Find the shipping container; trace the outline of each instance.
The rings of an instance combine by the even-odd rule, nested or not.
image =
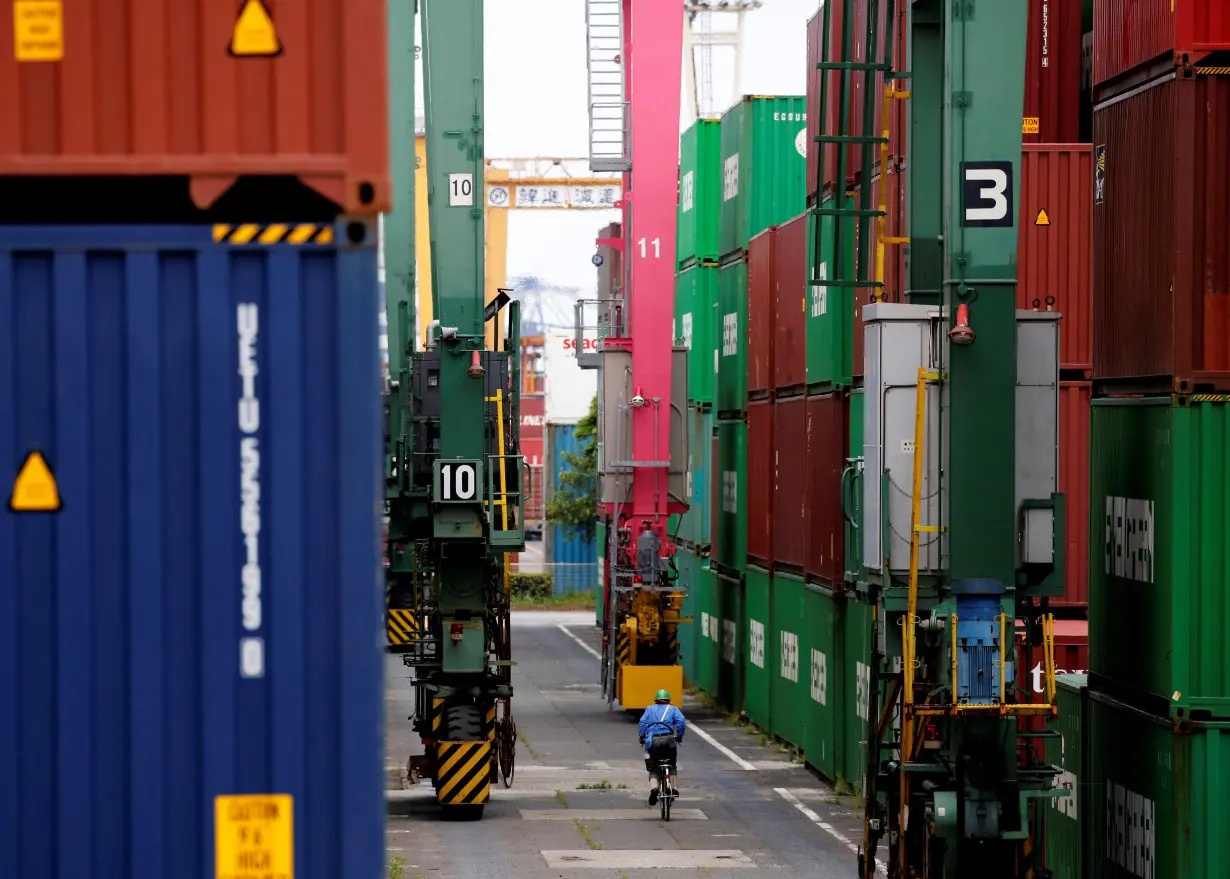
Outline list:
[[[1082,52],[1081,3],[1073,0],[1029,0],[1028,14],[1022,134],[1024,143],[1074,143],[1079,141]]]
[[[677,630],[679,651],[678,664],[682,667],[686,686],[697,686],[699,638],[701,616],[699,608],[702,586],[700,581],[702,560],[692,552],[678,551],[674,557],[679,577],[686,590],[682,599],[681,616],[694,622],[680,624]]]
[[[836,777],[853,784],[860,783],[862,791],[867,789],[865,774],[867,756],[870,668],[868,664],[872,648],[872,605],[850,598],[840,603],[840,624],[838,628],[841,684],[838,704],[842,706],[837,740]]]
[[[773,517],[775,502],[774,421],[774,403],[770,400],[749,402],[747,420],[747,460],[746,481],[747,487],[746,552],[748,557],[767,567],[772,560],[773,540]]]
[[[842,512],[842,487],[848,449],[850,425],[850,396],[844,392],[806,398],[806,464],[804,468],[806,483],[805,515],[802,524],[807,533],[804,564],[807,576],[813,581],[818,580],[831,587],[839,588],[844,578],[844,520]],[[800,468],[796,464],[791,472],[797,481]],[[781,529],[781,520],[775,516],[775,526]]]
[[[1053,786],[1068,791],[1067,795],[1044,800],[1044,852],[1045,866],[1053,879],[1090,879],[1091,873],[1085,853],[1084,832],[1092,819],[1091,808],[1106,808],[1103,800],[1088,782],[1086,767],[1090,743],[1087,679],[1085,674],[1063,674],[1056,677],[1056,699],[1058,715],[1047,724],[1051,730],[1058,732],[1061,738],[1045,740],[1045,761],[1060,771]]]
[[[689,463],[687,483],[689,510],[681,515],[677,535],[691,546],[700,549],[708,547],[710,539],[711,509],[711,457],[714,419],[711,412],[704,412],[695,408],[689,408],[687,415],[689,435]]]
[[[716,261],[719,256],[719,223],[721,200],[721,133],[719,120],[700,119],[681,135],[680,180],[677,239],[677,259],[680,266],[706,261]]]
[[[768,500],[770,548],[774,569],[785,568],[802,573],[807,558],[809,541],[807,501],[808,485],[808,400],[802,396],[778,399],[772,405],[772,432],[768,458],[771,496]],[[749,529],[755,531],[755,506],[750,510]],[[751,410],[749,410],[749,455],[754,454],[751,437]],[[749,467],[749,479],[753,479],[756,466],[753,462]],[[749,534],[749,554],[753,554],[751,539]]]
[[[836,166],[839,147],[834,145],[822,146],[816,139],[821,134],[820,111],[821,87],[826,74],[817,67],[822,57],[822,34],[824,9],[822,5],[807,24],[806,113],[806,184],[809,204],[816,204],[821,189],[819,178],[819,158],[821,149],[825,150],[824,173],[824,190],[830,190],[836,174]],[[827,59],[831,62],[844,61],[841,31],[845,3],[831,3]],[[828,71],[828,95],[823,133],[829,135],[836,134],[839,108],[840,71]],[[851,167],[859,148],[854,145],[846,145],[847,166]]]
[[[1094,41],[1093,80],[1096,87],[1132,71],[1147,66],[1156,71],[1172,68],[1176,62],[1197,65],[1211,52],[1230,50],[1230,8],[1217,0],[1099,0],[1094,5]]]
[[[748,399],[762,399],[772,391],[774,378],[775,306],[775,286],[777,226],[770,226],[752,238],[748,245],[747,264],[747,391]]]
[[[849,431],[849,442],[845,465],[841,475],[840,494],[844,533],[844,545],[843,564],[847,584],[856,584],[861,574],[862,541],[859,529],[862,523],[861,505],[862,499],[861,470],[850,460],[864,457],[863,434],[865,397],[863,388],[856,388],[850,392],[848,417]]]
[[[741,572],[746,564],[747,550],[748,468],[749,460],[748,425],[742,421],[719,421],[716,429],[714,458],[717,462],[713,469],[716,483],[713,496],[717,515],[712,537],[711,559],[731,572]]]
[[[1098,689],[1141,701],[1149,693],[1156,713],[1199,719],[1230,718],[1230,638],[1225,625],[1230,609],[1230,570],[1225,561],[1225,546],[1230,524],[1230,397],[1178,407],[1167,398],[1094,399],[1091,414],[1090,534],[1101,537],[1101,545],[1090,552],[1091,680]]]
[[[1091,682],[1089,692],[1086,777],[1079,788],[1086,796],[1083,805],[1077,795],[1090,876],[1100,879],[1115,879],[1122,876],[1144,876],[1150,879],[1180,879],[1230,876],[1230,817],[1226,793],[1230,786],[1230,763],[1225,756],[1230,746],[1230,725],[1194,722],[1177,732],[1166,717],[1153,717],[1132,709],[1098,692]]]
[[[748,266],[744,259],[722,265],[719,270],[719,291],[718,314],[720,319],[716,328],[720,343],[715,359],[717,409],[722,416],[742,414],[746,409],[748,390],[747,324],[748,302]]]
[[[1230,151],[1230,128],[1224,124],[1230,109],[1230,77],[1212,76],[1181,78],[1171,75],[1097,107],[1094,112],[1094,379],[1107,387],[1163,393],[1194,393],[1206,388],[1230,391],[1230,250],[1225,245],[1230,225],[1230,176],[1211,172]]]
[[[771,681],[776,676],[772,661],[775,657],[772,648],[773,621],[772,614],[771,574],[763,568],[750,565],[746,568],[744,604],[745,625],[743,647],[739,656],[744,665],[745,689],[744,709],[750,719],[764,730],[771,730],[770,710],[772,702]]]
[[[553,576],[553,593],[558,594],[585,592],[596,588],[598,584],[597,549],[594,530],[580,529],[558,523],[544,528],[544,554],[547,570]],[[583,488],[563,485],[562,474],[575,470],[567,455],[581,457],[586,447],[595,438],[577,437],[577,425],[571,424],[545,424],[547,468],[551,480],[547,495],[547,504],[561,491],[582,492]]]
[[[806,379],[809,391],[822,392],[849,385],[851,380],[852,312],[853,288],[810,284],[805,346],[807,361]],[[813,216],[809,249],[814,267],[815,253],[819,253],[819,266],[815,266],[814,276],[822,280],[835,278],[836,265],[835,240],[835,219],[830,216]],[[850,250],[853,254],[853,237],[846,237]],[[833,206],[832,198],[825,200],[825,206]],[[814,274],[809,266],[809,280]]]
[[[545,453],[544,436],[545,398],[540,394],[520,396],[520,433],[518,439],[520,453],[524,456],[530,472],[523,512],[528,537],[539,539],[543,537],[543,523],[545,512],[544,457]]]
[[[804,615],[804,584],[800,577],[788,573],[774,572],[771,583],[771,642],[767,660],[770,683],[770,731],[778,738],[801,749],[805,746],[807,724],[812,714],[809,703],[809,659],[803,657],[801,651],[809,622]]]
[[[806,309],[810,261],[808,257],[808,214],[803,214],[777,227],[774,254],[774,319],[771,331],[772,337],[773,384],[779,396],[785,393],[803,393],[806,385]]]
[[[1026,145],[1022,152],[1017,277],[1017,308],[1060,312],[1060,370],[1080,371],[1087,379],[1092,373],[1093,352],[1092,313],[1093,256],[1092,251],[1093,222],[1092,217],[1093,168],[1091,145],[1065,143]]]
[[[383,649],[380,538],[380,421],[375,224],[361,244],[258,247],[217,246],[208,227],[0,227],[0,458],[20,500],[50,487],[36,453],[50,470],[62,507],[55,513],[6,512],[0,520],[0,641],[6,646],[0,683],[0,747],[9,758],[0,806],[0,876],[213,876],[215,813],[234,794],[282,795],[285,820],[273,829],[293,833],[296,874],[307,879],[379,873],[384,862]]]
[[[1092,391],[1090,382],[1061,382],[1059,397],[1059,491],[1065,496],[1066,540],[1064,596],[1048,599],[1051,607],[1088,607],[1089,598],[1090,531],[1089,506],[1089,425]]]
[[[1087,620],[1056,619],[1054,623],[1054,661],[1057,674],[1086,674],[1088,670],[1089,642],[1089,624]],[[1046,702],[1045,657],[1041,647],[1032,647],[1027,644],[1024,621],[1018,621],[1016,628],[1016,648],[1018,652],[1016,684],[1016,701],[1037,704]],[[1042,715],[1019,717],[1018,728],[1022,730],[1044,731],[1050,719]],[[1029,739],[1029,744],[1037,760],[1046,758],[1045,739]]]
[[[676,277],[675,294],[675,339],[681,339],[690,350],[688,357],[688,400],[690,405],[712,405],[714,401],[715,357],[717,337],[714,325],[718,300],[719,268],[712,262],[683,268]]]
[[[606,521],[600,518],[597,522],[595,528],[595,549],[597,557],[597,569],[598,583],[595,592],[596,626],[600,628],[604,628],[605,612],[605,607],[607,600],[606,590],[608,579],[607,557],[608,553],[608,534]]]
[[[838,613],[832,591],[810,585],[803,587],[803,610],[801,619],[800,674],[806,676],[807,695],[804,701],[804,729],[803,748],[806,762],[828,779],[834,778],[836,748],[835,725],[841,709],[835,698],[836,688],[830,688],[830,681],[836,682],[835,674],[838,667],[835,650]]]
[[[712,578],[715,590],[711,606],[710,630],[719,645],[716,688],[713,692],[721,704],[733,712],[744,711],[745,697],[745,675],[746,669],[744,640],[746,636],[744,586],[742,575],[734,575],[718,572]]]
[[[30,18],[46,11],[40,3],[15,5],[13,15],[0,16],[0,41],[17,49],[0,55],[0,177],[176,176],[192,179],[181,195],[206,208],[240,175],[295,176],[349,213],[373,214],[390,209],[387,116],[386,4],[380,0],[321,0],[313,5],[281,4],[273,10],[274,41],[286,50],[275,58],[237,57],[227,52],[247,4],[182,0],[169,4],[156,0],[99,0],[93,3],[63,3],[62,33],[46,46],[30,45]],[[125,183],[129,200],[142,190]]]
[[[724,259],[745,250],[751,238],[765,229],[799,214],[805,207],[805,170],[807,153],[805,99],[801,96],[778,97],[744,96],[723,115],[721,124],[722,158],[722,202],[720,218],[720,251]]]
[[[697,645],[697,669],[694,682],[704,691],[715,696],[719,693],[719,665],[721,661],[721,621],[716,612],[718,604],[718,580],[716,574],[703,559],[698,559],[699,586],[695,604],[699,626]]]

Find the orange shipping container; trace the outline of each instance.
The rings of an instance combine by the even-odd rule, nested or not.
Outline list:
[[[351,214],[369,214],[390,209],[388,160],[386,14],[383,0],[315,0],[311,3],[198,0],[97,0],[62,3],[62,36],[45,51],[21,53],[15,14],[0,15],[0,45],[19,49],[0,53],[0,176],[172,175],[190,178],[192,199],[200,208],[208,207],[240,176],[295,176]],[[234,56],[229,51],[241,17],[262,32],[271,20],[277,56]]]
[[[1091,144],[1030,144],[1023,146],[1020,195],[1017,304],[1019,308],[1060,312],[1060,367],[1065,370],[1080,370],[1086,378],[1092,374],[1093,358],[1092,310],[1093,168]]]
[[[1050,599],[1050,606],[1068,606],[1087,607],[1089,602],[1088,586],[1090,558],[1090,413],[1092,386],[1090,382],[1060,382],[1059,413],[1059,491],[1066,497],[1066,547],[1065,592],[1063,597]]]

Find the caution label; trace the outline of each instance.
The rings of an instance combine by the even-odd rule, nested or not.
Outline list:
[[[1040,209],[1035,220],[1035,225],[1040,226],[1049,226],[1050,222],[1049,217],[1045,209]]]
[[[1023,117],[1022,134],[1029,135],[1037,135],[1040,130],[1040,117]]]
[[[293,798],[284,794],[261,795],[224,795],[215,797],[216,879],[293,879]]]
[[[282,51],[282,46],[278,38],[275,25],[271,15],[261,0],[245,0],[234,29],[228,53],[237,57],[270,57],[280,55]]]
[[[30,452],[16,477],[8,508],[13,512],[54,512],[60,510],[61,502],[55,477],[42,454],[36,450]]]
[[[63,13],[61,0],[15,0],[14,12],[15,57],[18,62],[56,62],[62,60],[64,47],[63,34]]]

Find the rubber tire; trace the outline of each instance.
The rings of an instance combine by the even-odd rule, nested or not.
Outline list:
[[[477,705],[466,703],[446,706],[444,711],[442,724],[446,741],[479,741],[483,739],[482,726],[482,715]]]

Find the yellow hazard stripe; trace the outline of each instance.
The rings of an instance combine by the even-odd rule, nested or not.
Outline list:
[[[1230,67],[1210,67],[1196,67],[1195,70],[1198,75],[1230,75]]]
[[[314,244],[330,244],[334,240],[332,227],[328,224],[301,223],[297,224],[276,223],[264,224],[215,224],[212,228],[213,242],[237,245],[257,244],[262,245],[287,244],[293,245]]]
[[[487,726],[487,736],[488,740],[493,742],[495,738],[495,729],[496,709],[492,706],[487,712],[487,716],[486,720]]]
[[[478,805],[486,802],[489,797],[489,765],[492,745],[486,740],[469,742],[440,742],[437,751],[437,769],[435,775],[438,802],[444,805]]]
[[[394,644],[408,644],[414,639],[419,627],[415,611],[411,609],[388,609],[386,613],[386,632],[388,642]]]
[[[432,727],[433,733],[440,728],[442,721],[443,708],[445,700],[441,698],[435,698],[432,703]]]
[[[1191,402],[1211,402],[1222,403],[1230,401],[1230,395],[1216,394],[1195,394],[1188,397]]]

